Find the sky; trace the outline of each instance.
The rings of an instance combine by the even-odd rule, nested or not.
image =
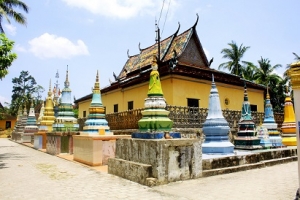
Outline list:
[[[36,82],[44,88],[43,99],[48,94],[50,78],[53,84],[57,80],[55,76],[57,71],[59,72],[59,87],[63,90],[68,65],[70,86],[73,96],[78,99],[91,93],[94,85],[97,70],[99,70],[101,88],[109,86],[110,82],[114,80],[113,73],[118,75],[128,59],[127,50],[129,50],[129,55],[139,54],[139,42],[141,48],[145,48],[155,43],[155,21],[157,21],[161,31],[161,38],[163,39],[171,35],[178,29],[178,21],[181,26],[179,34],[193,26],[196,20],[196,14],[200,15],[196,29],[198,36],[208,59],[215,58],[211,68],[217,69],[220,64],[229,60],[222,58],[221,49],[230,47],[227,44],[234,40],[238,45],[250,46],[242,59],[256,64],[261,57],[270,59],[272,65],[281,64],[282,68],[275,70],[281,76],[287,65],[295,61],[292,51],[300,55],[300,34],[299,17],[300,1],[296,0],[283,1],[265,0],[242,1],[238,0],[106,0],[22,0],[29,6],[29,13],[25,15],[27,19],[27,26],[20,25],[12,20],[10,24],[3,20],[2,24],[8,38],[16,42],[13,50],[18,56],[9,69],[9,74],[0,81],[0,102],[5,105],[5,102],[10,103],[13,88],[12,79],[19,76],[21,71],[27,71],[35,78]]]

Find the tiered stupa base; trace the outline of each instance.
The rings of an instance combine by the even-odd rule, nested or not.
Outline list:
[[[260,145],[263,147],[261,148],[268,149],[272,147],[272,143],[270,139],[269,140],[269,136],[268,129],[264,127],[260,126],[258,127],[257,128],[257,133],[258,137],[260,140]]]
[[[230,154],[234,152],[234,146],[231,142],[227,141],[222,141],[218,142],[215,141],[211,142],[204,142],[202,145],[202,153],[205,154]]]
[[[113,158],[115,157],[116,145],[116,139],[123,138],[130,138],[130,135],[114,135],[110,134],[112,135],[74,135],[73,138],[73,146],[74,160],[91,166],[96,166],[107,165],[108,161],[108,158]]]
[[[47,135],[47,141],[46,148],[46,152],[52,155],[57,155],[63,153],[73,154],[73,135],[79,135],[79,132],[48,132]]]
[[[170,139],[181,138],[181,134],[178,132],[167,132],[169,131],[164,132],[160,131],[161,132],[138,132],[132,133],[132,138],[147,139],[161,139],[165,138]]]
[[[284,145],[283,145],[282,141],[282,137],[279,135],[271,135],[270,133],[269,138],[270,140],[273,148],[281,148],[286,146]]]
[[[282,143],[287,146],[297,146],[297,139],[295,135],[294,134],[290,136],[287,134],[286,135],[282,135]]]
[[[256,137],[237,137],[234,141],[235,149],[240,149],[251,150],[260,149],[263,147],[260,144],[260,139]]]
[[[34,133],[25,133],[23,134],[22,134],[21,138],[21,142],[24,143],[31,143],[31,137],[34,136]]]

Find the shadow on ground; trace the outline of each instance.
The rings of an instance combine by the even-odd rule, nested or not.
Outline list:
[[[22,160],[28,157],[23,154],[21,154],[9,152],[7,153],[0,153],[0,169],[7,168],[8,168],[7,165],[8,164],[4,161],[7,160]],[[3,146],[0,147],[0,148],[1,149]],[[9,145],[8,147],[10,147]],[[13,147],[12,145],[11,147]]]

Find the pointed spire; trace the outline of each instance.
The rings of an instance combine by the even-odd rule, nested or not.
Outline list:
[[[99,73],[97,69],[96,80],[96,81],[94,85],[93,92],[94,93],[100,93],[100,88],[99,77]]]
[[[68,65],[67,65],[66,78],[65,83],[65,87],[68,88],[70,84],[68,78]]]
[[[248,97],[247,90],[246,82],[244,80],[244,101],[248,101]]]
[[[268,89],[268,83],[267,86],[267,92],[266,99],[270,99],[270,97]]]
[[[52,93],[51,88],[51,78],[50,81],[49,86],[48,97],[51,97]]]

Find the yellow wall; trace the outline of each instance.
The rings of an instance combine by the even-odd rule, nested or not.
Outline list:
[[[5,130],[6,128],[6,121],[10,121],[11,123],[11,129],[13,129],[15,125],[16,121],[16,119],[8,119],[10,120],[3,119],[5,120],[0,120],[0,129]]]
[[[191,78],[173,75],[162,77],[161,81],[164,97],[169,105],[183,106],[187,106],[187,98],[199,99],[199,107],[208,108],[209,97],[211,86],[211,81],[200,80]],[[102,102],[106,109],[106,113],[113,113],[114,104],[118,104],[118,110],[119,112],[127,110],[127,105],[128,101],[133,101],[134,105],[133,109],[144,108],[144,101],[147,96],[148,88],[148,83],[149,82],[123,89],[119,89],[102,94]],[[216,85],[219,92],[220,100],[222,109],[237,110],[241,110],[244,97],[244,87],[231,85],[216,82]],[[257,111],[262,112],[264,111],[264,91],[249,88],[247,89],[250,104],[257,105]],[[79,103],[79,118],[82,117],[83,110],[86,110],[88,116],[88,109],[90,105],[91,99]],[[229,98],[229,104],[225,106],[225,98]]]

